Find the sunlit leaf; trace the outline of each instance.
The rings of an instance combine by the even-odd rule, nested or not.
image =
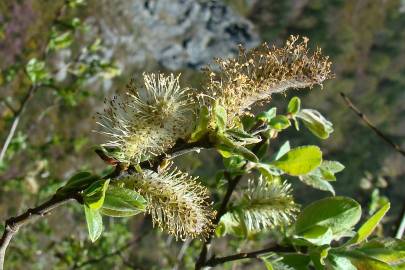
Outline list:
[[[357,202],[350,198],[344,197],[328,197],[330,198],[325,198],[312,203],[302,210],[297,219],[295,226],[296,235],[302,234],[316,226],[320,226],[329,227],[335,236],[343,232],[349,230],[360,220],[361,214],[361,207]]]
[[[314,146],[303,146],[292,149],[277,160],[272,162],[273,165],[282,170],[288,174],[295,176],[303,175],[308,173],[317,168],[321,164],[322,160],[322,153],[319,148],[320,147]]]
[[[84,205],[84,208],[87,225],[89,234],[89,237],[92,242],[95,242],[101,235],[103,230],[103,226],[102,217],[99,211],[98,210],[89,208],[87,205]]]

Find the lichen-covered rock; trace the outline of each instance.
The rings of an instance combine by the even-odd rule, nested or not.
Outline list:
[[[174,70],[184,68],[192,68],[197,69],[207,64],[215,57],[222,57],[231,56],[237,53],[237,45],[241,44],[250,49],[259,44],[259,38],[250,22],[238,15],[225,5],[216,1],[176,0],[134,0],[130,1],[97,1],[93,3],[94,7],[100,10],[98,17],[92,19],[91,23],[94,27],[94,32],[101,35],[107,48],[106,54],[122,61],[124,65],[142,65],[146,62],[153,61],[168,69]]]

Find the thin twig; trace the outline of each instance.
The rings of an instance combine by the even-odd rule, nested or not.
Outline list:
[[[178,270],[179,267],[185,254],[187,249],[191,243],[192,242],[191,239],[187,239],[183,244],[180,250],[176,259],[177,261],[175,265],[172,269],[173,270]]]
[[[232,179],[229,174],[230,173],[225,172],[224,176],[228,179],[228,187],[225,195],[223,199],[214,221],[213,222],[214,226],[218,225],[219,222],[222,216],[226,213],[227,209],[227,206],[234,191],[237,185],[240,181],[242,179],[242,175],[240,175]],[[199,257],[196,262],[195,269],[198,270],[205,266],[207,257],[208,249],[208,247],[212,240],[213,234],[211,234],[203,244],[203,246],[199,255]]]
[[[21,227],[38,217],[42,217],[50,213],[54,209],[74,199],[79,200],[79,193],[70,193],[72,194],[58,195],[54,195],[51,199],[40,205],[34,208],[28,210],[24,213],[16,217],[9,218],[5,223],[5,227],[2,238],[0,240],[0,270],[3,270],[5,256],[6,250],[11,240]]]
[[[340,94],[347,105],[351,110],[355,112],[358,117],[370,128],[384,141],[392,147],[399,153],[403,156],[405,157],[405,150],[400,147],[399,145],[394,142],[385,134],[370,122],[366,115],[359,110],[345,94],[341,92]]]
[[[4,98],[0,100],[2,101],[0,102],[3,102],[9,110],[11,110],[13,114],[14,115],[17,111],[11,103],[5,98]]]
[[[71,269],[79,269],[84,267],[88,265],[95,264],[103,261],[107,259],[108,258],[116,256],[121,254],[128,249],[137,243],[139,239],[139,237],[129,242],[120,248],[114,251],[103,255],[97,258],[91,259],[84,262],[78,265],[74,265]]]
[[[21,115],[24,111],[35,90],[36,90],[36,86],[32,85],[24,97],[18,110],[14,112],[13,121],[13,122],[9,131],[6,139],[0,153],[0,162],[2,162],[4,158],[8,148],[14,136],[17,129],[18,125],[19,124]]]

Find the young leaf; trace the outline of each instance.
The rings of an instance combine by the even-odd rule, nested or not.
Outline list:
[[[73,40],[73,35],[71,31],[67,31],[63,33],[59,33],[55,31],[52,34],[52,36],[48,45],[48,50],[60,50],[68,47],[72,44]]]
[[[258,113],[257,119],[262,121],[265,122],[269,123],[271,120],[272,119],[276,116],[276,109],[275,107],[265,112],[263,112],[259,114]]]
[[[335,253],[338,255],[344,257],[350,260],[353,265],[358,269],[382,270],[392,270],[393,268],[388,264],[382,261],[376,259],[358,251],[352,250],[350,251],[340,251]]]
[[[33,84],[36,84],[42,82],[47,81],[50,77],[49,73],[46,71],[45,66],[45,62],[39,60],[35,58],[33,58],[27,63],[26,67],[26,71],[30,80],[31,80]]]
[[[383,239],[374,239],[368,242],[364,242],[361,246],[356,248],[357,251],[362,253],[368,256],[381,261],[390,265],[398,267],[394,269],[405,269],[405,240],[403,240],[392,238],[385,238]]]
[[[325,245],[329,245],[333,239],[333,234],[332,230],[328,227],[324,226],[320,226],[316,225],[307,230],[301,234],[299,235],[294,236],[295,239],[301,240],[301,239],[305,240],[302,244],[301,242],[303,241],[296,241],[298,245],[302,245],[300,244],[306,245],[306,241],[314,245],[320,246]]]
[[[258,159],[254,153],[247,148],[238,144],[238,143],[229,138],[223,134],[218,134],[217,137],[218,144],[216,147],[218,151],[223,157],[228,158],[234,155],[239,155],[250,161],[254,162],[258,162]]]
[[[209,114],[209,110],[207,106],[202,106],[200,110],[199,115],[198,122],[196,128],[193,133],[192,133],[190,138],[190,142],[195,142],[201,139],[208,131],[207,126],[208,128],[209,119],[210,115]]]
[[[294,268],[287,266],[289,265],[284,264],[282,260],[283,258],[278,256],[276,253],[271,253],[273,252],[265,254],[259,256],[259,257],[263,262],[266,267],[267,270],[295,270]]]
[[[88,207],[92,209],[97,210],[101,208],[104,202],[105,194],[108,187],[109,181],[109,180],[102,179],[95,182],[85,189],[83,193],[83,198],[84,202]]]
[[[329,250],[332,248],[328,245],[324,245],[310,250],[310,256],[312,261],[314,265],[316,270],[324,270],[325,268],[325,260],[328,256],[329,254]]]
[[[347,244],[358,244],[362,242],[368,238],[372,233],[381,220],[385,215],[390,208],[390,203],[387,203],[360,227],[355,236],[355,237],[350,240]]]
[[[101,215],[99,211],[94,209],[89,208],[87,205],[84,205],[84,209],[89,235],[91,241],[94,242],[100,237],[103,230],[102,216]]]
[[[304,183],[314,188],[325,191],[328,191],[332,193],[332,195],[335,195],[335,191],[332,185],[321,176],[315,173],[314,174],[310,173],[309,174],[301,176],[299,176],[299,179]]]
[[[308,270],[308,266],[310,262],[310,257],[307,255],[300,254],[296,253],[288,253],[284,254],[282,253],[280,254],[283,258],[282,261],[285,265],[290,267],[295,270]]]
[[[343,232],[350,230],[360,219],[361,215],[361,206],[357,202],[350,198],[344,197],[331,197],[329,198],[325,198],[312,203],[303,210],[298,217],[295,226],[295,231],[297,235],[302,234],[316,226],[322,226],[329,227],[332,231],[334,235],[338,235]]]
[[[72,176],[67,182],[58,192],[67,192],[78,191],[82,190],[86,188],[92,183],[98,180],[99,178],[98,176],[94,175],[89,172],[79,172]]]
[[[295,176],[303,175],[309,173],[320,165],[322,161],[322,153],[319,148],[320,147],[314,146],[303,146],[292,149],[277,160],[272,162],[273,165],[282,170],[288,174]]]
[[[116,217],[123,217],[132,216],[140,213],[145,211],[146,201],[140,194],[133,190],[122,187],[114,186],[110,186],[106,192],[104,202],[100,210],[101,214]]]
[[[288,104],[288,108],[287,109],[288,113],[294,115],[298,113],[300,109],[301,101],[298,97],[297,98],[296,96],[292,98]]]
[[[353,265],[349,259],[341,256],[333,255],[335,254],[330,254],[327,259],[326,264],[327,269],[336,270],[343,270],[341,269],[350,270],[357,270],[357,268]]]
[[[282,115],[278,115],[274,117],[269,121],[269,123],[270,127],[280,131],[287,128],[291,125],[290,121],[286,116]]]
[[[275,157],[275,160],[277,160],[285,154],[289,152],[291,149],[289,141],[286,141],[280,148]]]
[[[297,113],[296,116],[297,118],[301,119],[306,127],[316,136],[322,139],[327,139],[329,136],[333,131],[333,124],[321,115],[318,111],[310,109],[304,109]]]
[[[219,132],[223,132],[226,128],[227,120],[227,113],[225,108],[217,104],[215,104],[214,107],[214,113],[216,128],[217,128]]]

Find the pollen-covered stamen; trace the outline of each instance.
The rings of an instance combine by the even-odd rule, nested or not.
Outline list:
[[[175,169],[170,171],[167,170],[159,174],[149,170],[145,170],[141,173],[137,173],[121,180],[120,183],[139,192],[147,200],[147,211],[152,215],[153,224],[157,226],[178,238],[182,239],[199,237],[206,238],[213,229],[212,220],[216,213],[211,209],[211,204],[209,201],[208,190],[204,187],[196,182],[196,178],[191,177],[186,173]]]
[[[144,74],[144,89],[138,89],[135,85],[133,81],[127,86],[127,94],[124,96],[116,96],[110,102],[108,107],[103,114],[99,114],[99,124],[103,129],[100,133],[107,135],[111,139],[104,146],[116,148],[115,157],[122,162],[133,162],[137,163],[146,158],[164,153],[168,149],[173,146],[178,139],[186,139],[192,131],[195,118],[195,102],[189,88],[181,88],[179,84],[179,77],[172,74],[168,76],[161,74]]]
[[[298,37],[291,36],[283,48],[269,47],[266,43],[254,50],[247,52],[242,48],[237,59],[217,59],[216,62],[220,72],[208,69],[208,73],[209,81],[207,87],[207,95],[211,96],[213,99],[206,99],[206,103],[211,104],[214,98],[218,104],[226,108],[228,115],[229,124],[231,124],[233,118],[246,112],[255,102],[266,100],[274,93],[278,93],[283,92],[289,88],[300,88],[311,87],[316,84],[322,85],[322,82],[331,76],[331,72],[330,68],[331,64],[327,57],[323,56],[320,48],[311,54],[307,48],[308,39],[304,37],[302,42],[298,42]]]

